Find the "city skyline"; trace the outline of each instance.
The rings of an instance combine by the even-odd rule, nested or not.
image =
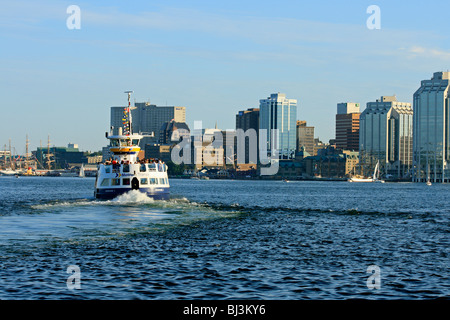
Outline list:
[[[316,136],[326,142],[335,136],[334,122],[336,103],[354,101],[364,105],[382,95],[396,95],[400,101],[412,103],[414,93],[420,85],[420,81],[437,71],[446,71],[450,62],[448,35],[444,32],[449,23],[444,14],[450,6],[446,3],[439,3],[439,10],[419,2],[391,3],[381,0],[377,4],[381,9],[381,30],[369,30],[366,25],[368,3],[351,1],[342,5],[323,1],[316,4],[296,4],[289,2],[256,2],[217,4],[199,1],[186,3],[175,1],[165,4],[137,2],[130,5],[106,2],[87,3],[82,1],[75,3],[81,9],[81,30],[69,30],[66,26],[68,2],[43,1],[39,2],[19,1],[12,3],[4,3],[0,15],[3,23],[0,27],[2,41],[8,49],[1,52],[2,90],[2,110],[6,119],[0,129],[2,148],[10,139],[18,154],[24,154],[26,134],[30,141],[30,149],[34,150],[41,144],[46,147],[48,134],[52,145],[62,146],[70,142],[77,143],[82,150],[98,151],[107,144],[104,134],[109,128],[109,108],[114,105],[127,105],[123,90],[134,90],[133,99],[159,105],[186,105],[186,120],[191,128],[194,120],[202,120],[205,127],[213,128],[217,120],[220,129],[234,129],[235,114],[239,111],[259,107],[259,100],[274,92],[281,92],[298,101],[297,120],[305,120],[316,129]]]

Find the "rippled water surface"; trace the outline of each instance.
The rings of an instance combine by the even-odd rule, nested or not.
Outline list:
[[[450,185],[432,185],[405,183],[363,184],[340,182],[305,182],[205,180],[171,180],[171,201],[154,201],[137,192],[126,194],[110,201],[100,201],[93,198],[94,180],[90,178],[0,177],[0,299],[291,299],[423,299],[448,298],[450,294],[449,257],[450,208],[449,203]],[[77,265],[80,271],[80,289],[69,290],[67,267]],[[380,289],[369,289],[367,267],[377,265],[380,271]]]

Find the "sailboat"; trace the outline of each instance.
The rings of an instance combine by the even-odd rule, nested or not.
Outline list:
[[[428,164],[427,176],[427,180],[426,184],[427,186],[431,186],[432,184],[430,180],[430,165]]]
[[[85,176],[84,164],[82,164],[82,165],[79,172],[79,176],[80,178],[84,178]]]
[[[348,179],[348,182],[377,182],[384,183],[385,181],[379,179],[380,170],[379,169],[379,161],[378,161],[375,167],[372,178],[362,178],[352,177]]]

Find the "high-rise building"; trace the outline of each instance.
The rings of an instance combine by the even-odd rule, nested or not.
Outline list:
[[[296,146],[297,144],[297,150],[295,151],[299,152],[303,150],[307,152],[311,155],[315,155],[314,129],[316,129],[312,126],[307,126],[307,122],[305,121],[297,121],[297,141]]]
[[[360,119],[360,163],[366,171],[365,175],[371,175],[377,162],[380,164],[380,171],[384,174],[390,174],[399,178],[403,178],[410,175],[412,166],[413,118],[413,110],[410,103],[402,102],[397,101],[396,96],[383,96],[375,102],[368,102],[366,108],[362,113]]]
[[[159,144],[164,145],[168,144],[173,145],[177,143],[181,140],[185,138],[190,138],[190,130],[188,125],[184,122],[177,122],[173,120],[164,123],[160,129]]]
[[[239,164],[257,164],[259,157],[259,147],[258,134],[259,130],[260,108],[250,108],[243,111],[239,111],[236,117],[236,130],[242,129],[244,133],[250,129],[254,130],[256,142],[254,140],[252,143],[250,136],[245,137],[245,147],[244,145],[245,153],[245,159],[237,159],[237,140],[235,140],[235,149],[236,161],[240,160]],[[254,159],[249,155],[252,151],[256,157],[256,159]]]
[[[359,131],[360,111],[360,107],[359,103],[346,102],[337,104],[336,125],[336,149],[359,151]]]
[[[159,106],[153,105],[147,102],[143,102],[141,103],[135,103],[133,107],[130,107],[132,119],[132,131],[136,133],[149,134],[153,133],[154,137],[146,137],[141,140],[141,148],[144,148],[145,144],[158,143],[160,135],[160,130],[164,123],[169,122],[172,120],[176,122],[186,122],[186,112],[185,107],[175,106]],[[118,128],[123,126],[124,107],[111,107],[111,126],[114,127],[113,133],[118,134]]]
[[[292,159],[295,157],[296,145],[296,128],[297,106],[297,99],[288,99],[284,93],[276,93],[271,95],[266,99],[260,99],[260,124],[258,128],[267,130],[267,149],[269,154],[271,149],[278,149],[280,159]],[[278,137],[277,141],[272,141],[273,134],[271,133],[273,129],[278,130]]]
[[[419,182],[429,180],[436,182],[450,182],[450,97],[449,93],[450,83],[450,72],[435,72],[430,80],[423,80],[420,87],[414,94],[414,141],[413,145],[414,163],[414,172],[413,181]]]

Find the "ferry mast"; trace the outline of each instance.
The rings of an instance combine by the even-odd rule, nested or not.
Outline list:
[[[125,109],[127,114],[126,120],[124,123],[125,127],[124,134],[128,136],[132,134],[132,123],[130,107],[131,101],[130,103],[131,95],[134,92],[132,91],[126,91],[123,93],[127,93],[128,97],[128,105]]]

